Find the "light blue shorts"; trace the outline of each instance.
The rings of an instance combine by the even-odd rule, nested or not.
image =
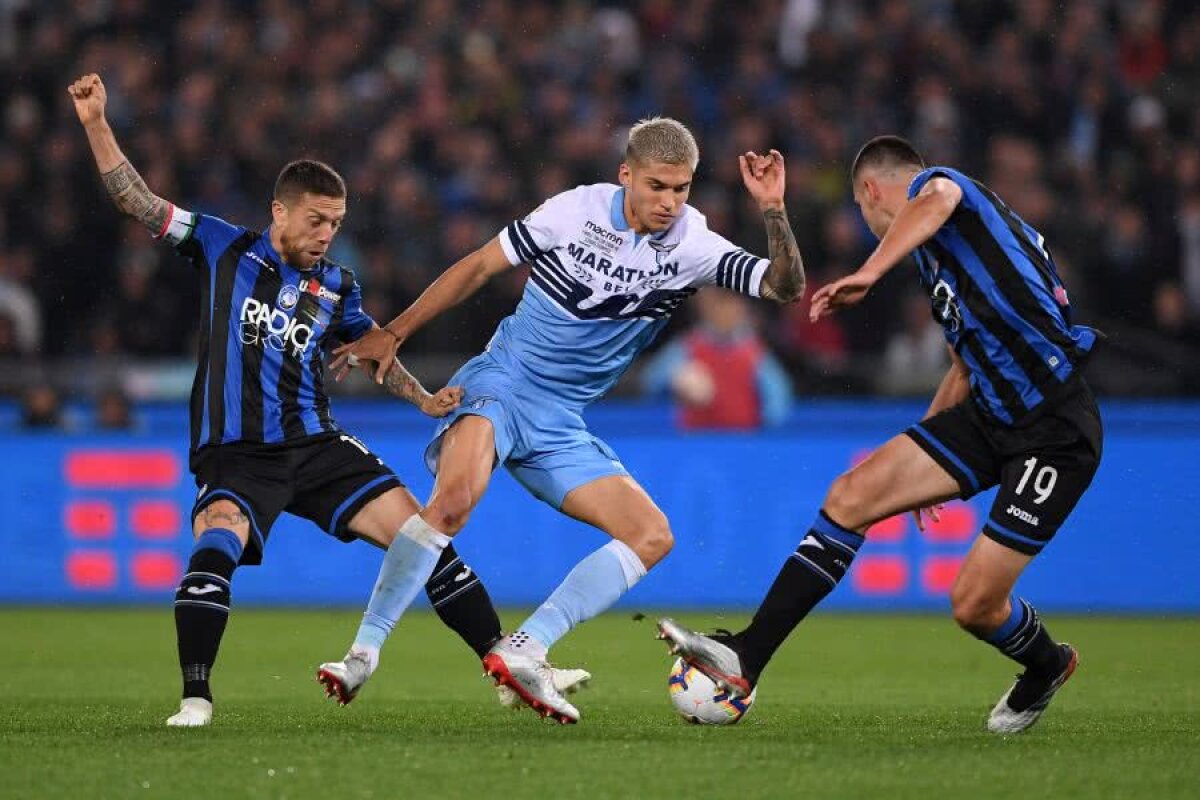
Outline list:
[[[569,491],[602,477],[629,474],[611,448],[588,430],[580,414],[539,388],[514,376],[485,352],[467,362],[446,385],[464,387],[464,396],[460,407],[441,420],[425,453],[425,464],[436,475],[443,434],[460,418],[467,415],[483,416],[492,422],[494,430],[497,465],[503,463],[516,480],[537,497],[558,510]]]

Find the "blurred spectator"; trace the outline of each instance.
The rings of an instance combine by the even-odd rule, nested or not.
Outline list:
[[[1177,342],[1192,345],[1200,345],[1200,326],[1197,315],[1192,312],[1188,305],[1186,295],[1177,283],[1163,283],[1156,288],[1154,296],[1154,318],[1157,331]]]
[[[17,327],[12,316],[6,313],[0,312],[0,359],[13,359],[21,356],[24,352],[18,341]]]
[[[6,318],[11,328],[6,355],[22,354],[26,355],[35,354],[40,346],[42,332],[41,313],[37,299],[28,286],[33,270],[33,249],[27,246],[7,252],[0,252],[0,316]]]
[[[1181,210],[1178,221],[1178,231],[1181,245],[1180,272],[1183,288],[1191,314],[1196,317],[1200,317],[1200,191],[1190,193],[1185,201]]]
[[[102,390],[96,399],[95,412],[95,424],[97,428],[108,430],[130,430],[133,426],[133,420],[130,400],[127,394],[118,386],[109,386]]]
[[[647,363],[642,373],[643,391],[652,395],[670,394],[678,405],[677,423],[685,430],[708,429],[748,430],[780,424],[786,417],[791,404],[791,387],[787,376],[757,333],[745,298],[723,289],[709,288],[699,292],[693,302],[699,318],[693,328],[667,345]]]
[[[23,428],[39,430],[57,430],[63,427],[61,400],[58,392],[50,383],[38,382],[29,387],[22,396],[21,415]]]
[[[1019,2],[766,0],[638,0],[618,4],[443,0],[436,3],[248,0],[244,3],[44,2],[0,8],[0,301],[24,353],[186,357],[198,326],[198,281],[168,249],[125,227],[105,196],[62,88],[70,77],[94,70],[105,74],[112,125],[151,188],[176,203],[257,229],[265,225],[272,180],[286,159],[308,154],[332,162],[349,179],[349,213],[337,256],[359,272],[370,307],[385,316],[407,305],[443,268],[563,187],[615,177],[622,133],[642,114],[676,114],[695,129],[702,153],[694,200],[725,236],[760,253],[766,248],[761,218],[747,202],[736,167],[735,153],[777,145],[788,157],[788,206],[811,276],[834,277],[856,268],[872,246],[848,197],[847,163],[862,140],[885,131],[908,135],[925,152],[986,180],[1019,213],[1042,231],[1058,261],[1071,264],[1076,314],[1103,327],[1108,316],[1145,332],[1154,328],[1154,286],[1178,282],[1194,314],[1200,311],[1200,117],[1200,5],[1192,0]],[[913,279],[900,269],[859,308],[823,328],[809,328],[804,305],[762,309],[788,367],[843,390],[865,387],[841,376],[868,372],[906,322],[899,300]],[[513,270],[464,311],[412,343],[421,353],[456,358],[481,349],[496,318],[514,306],[525,273]]]
[[[948,369],[949,357],[943,330],[932,318],[928,298],[921,294],[913,294],[906,297],[903,302],[904,328],[892,336],[885,350],[879,375],[878,388],[881,393],[896,395],[925,395],[935,391]]]

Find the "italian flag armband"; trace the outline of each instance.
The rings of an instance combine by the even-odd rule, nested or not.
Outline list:
[[[177,247],[190,239],[196,226],[197,215],[192,212],[179,208],[171,203],[165,224],[156,238],[164,239],[172,245]]]

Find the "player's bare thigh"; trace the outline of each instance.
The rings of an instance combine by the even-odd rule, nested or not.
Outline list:
[[[422,509],[417,500],[406,487],[397,486],[374,498],[359,510],[348,523],[349,530],[359,538],[383,548],[388,547],[403,524]]]
[[[433,528],[451,537],[461,530],[489,484],[496,458],[495,435],[492,422],[485,417],[471,414],[459,417],[443,435],[438,461],[438,470],[430,500],[421,513],[422,518]]]
[[[835,480],[828,491],[823,508],[836,523],[861,532],[871,525],[896,514],[924,507],[960,496],[960,489],[956,481],[907,435],[898,435],[872,453],[869,457]]]
[[[669,553],[673,545],[673,538],[667,518],[641,486],[629,475],[613,475],[599,478],[574,489],[565,496],[561,508],[562,512],[574,518],[597,527],[628,546],[637,554],[647,568],[652,567]]]
[[[206,530],[213,528],[220,528],[232,531],[239,539],[244,548],[249,540],[250,520],[241,508],[235,503],[227,499],[216,499],[207,504],[197,512],[193,520],[193,536],[198,537]]]

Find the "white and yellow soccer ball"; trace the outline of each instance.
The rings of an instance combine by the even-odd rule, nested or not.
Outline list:
[[[707,676],[678,658],[673,665],[668,677],[668,687],[671,702],[678,713],[689,723],[709,725],[727,725],[738,723],[755,703],[756,687],[748,697],[734,698],[722,690]]]

